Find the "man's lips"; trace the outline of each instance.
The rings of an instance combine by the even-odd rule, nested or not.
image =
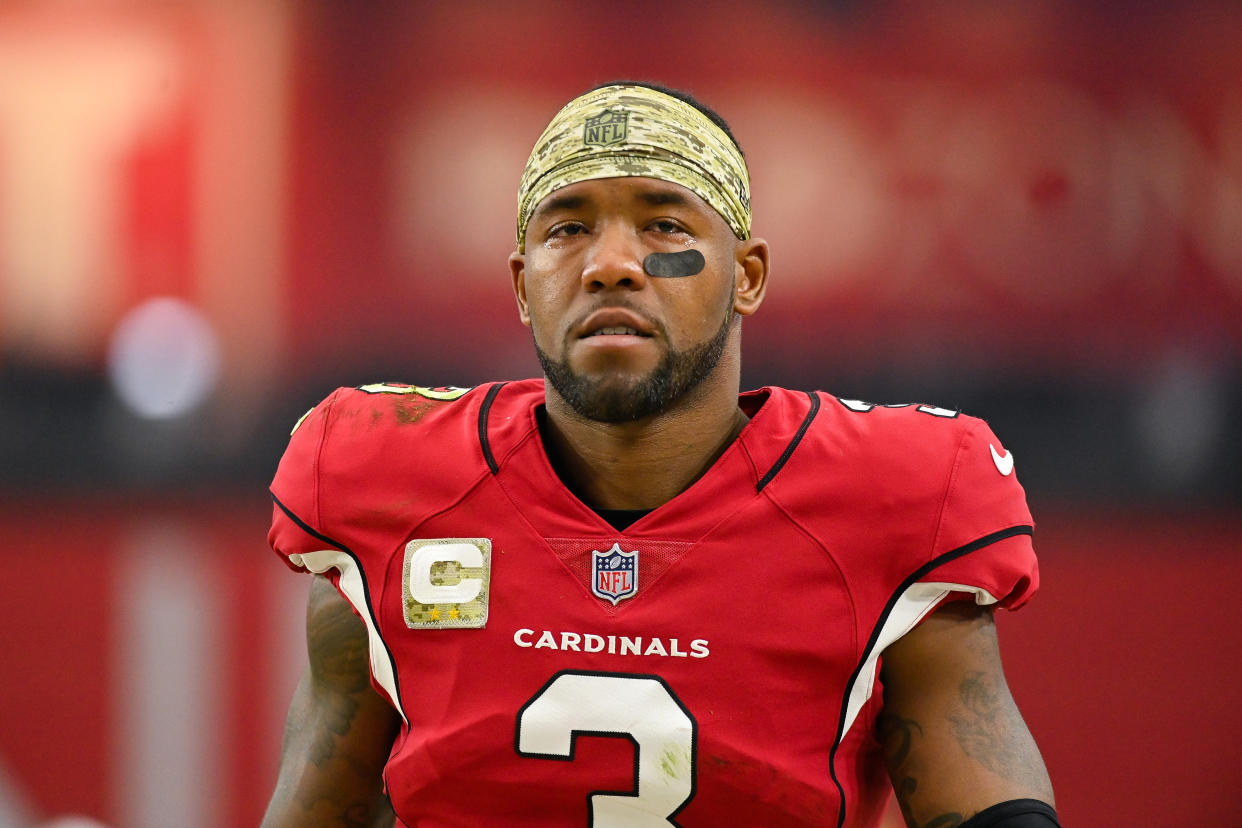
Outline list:
[[[638,315],[628,310],[617,308],[606,308],[591,313],[576,329],[577,338],[624,335],[628,336],[649,337],[653,335],[652,326]]]
[[[617,326],[598,329],[585,335],[586,337],[622,335],[640,336],[639,332],[635,328]]]

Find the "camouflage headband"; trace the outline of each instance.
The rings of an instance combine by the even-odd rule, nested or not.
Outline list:
[[[518,195],[517,250],[524,253],[526,228],[534,208],[553,191],[580,181],[615,177],[644,176],[679,184],[695,193],[719,213],[740,240],[749,237],[751,221],[748,174],[744,159],[728,135],[695,107],[664,93],[643,86],[609,86],[589,92],[571,101],[556,115],[535,144],[520,183]]]

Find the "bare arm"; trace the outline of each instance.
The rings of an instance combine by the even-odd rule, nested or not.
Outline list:
[[[285,729],[279,778],[262,825],[267,828],[332,826],[336,828],[375,828],[393,825],[393,814],[382,792],[381,773],[399,727],[398,713],[370,686],[366,632],[364,626],[327,580],[316,575],[309,596],[307,619],[309,666],[293,695]]]
[[[883,656],[884,708],[877,727],[896,794],[907,824],[913,828],[952,828],[991,805],[1013,799],[1028,798],[1055,804],[1045,765],[1004,680],[992,612],[964,601],[946,605],[926,619],[920,626],[889,647]]]

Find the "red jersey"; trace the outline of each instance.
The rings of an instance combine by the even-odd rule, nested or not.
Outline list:
[[[337,390],[296,428],[272,485],[275,504],[270,544],[293,568],[328,574],[368,627],[373,683],[404,719],[384,774],[393,808],[404,826],[742,826],[874,825],[891,790],[873,731],[880,704],[878,669],[881,652],[953,593],[971,593],[979,603],[1015,607],[1038,587],[1030,517],[1008,453],[982,420],[927,406],[887,407],[771,387],[740,396],[750,422],[707,472],[687,490],[619,532],[574,496],[550,466],[536,423],[544,384],[530,379],[463,390],[384,385]]]

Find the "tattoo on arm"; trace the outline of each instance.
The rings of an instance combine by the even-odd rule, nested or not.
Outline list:
[[[1019,779],[1036,772],[1024,752],[1014,750],[1012,735],[1015,729],[1023,726],[1014,707],[1005,704],[993,680],[977,671],[964,678],[959,686],[960,711],[949,718],[956,739],[965,753],[996,775],[1011,779]]]
[[[360,692],[369,685],[369,665],[368,646],[365,628],[356,616],[342,603],[329,603],[323,600],[315,601],[312,595],[313,603],[309,611],[311,617],[308,626],[308,645],[311,673],[320,681],[331,683],[336,689],[351,693]],[[316,586],[319,591],[333,588],[325,583],[323,587]]]
[[[352,725],[353,719],[359,708],[359,704],[350,697],[340,697],[333,700],[331,711],[325,711],[324,730],[317,733],[314,742],[310,748],[310,759],[316,765],[322,767],[335,756],[337,738],[346,734]]]
[[[922,735],[922,729],[916,721],[884,712],[877,718],[877,736],[881,745],[886,763],[892,776],[895,794],[902,813],[909,825],[915,824],[910,805],[910,799],[917,789],[918,783],[911,773],[911,768],[906,766],[915,734]]]
[[[332,826],[348,828],[391,828],[395,818],[389,801],[382,793],[381,771],[400,725],[396,712],[370,687],[369,652],[366,628],[327,580],[317,576],[311,590],[307,618],[309,669],[295,694],[287,724],[282,772],[264,826]]]
[[[320,767],[335,756],[337,738],[349,732],[360,706],[354,695],[367,689],[369,682],[369,666],[367,641],[358,619],[339,604],[329,605],[312,599],[308,632],[311,675],[319,682],[331,685],[337,692],[330,695],[330,705],[323,713],[324,730],[318,733],[310,749],[310,759]]]
[[[915,730],[922,736],[922,727],[915,721],[887,713],[882,713],[877,720],[878,735],[884,751],[885,759],[890,767],[897,768],[907,761],[912,744]]]
[[[944,606],[887,651],[881,673],[884,684],[884,707],[876,721],[876,733],[905,822],[912,828],[953,828],[994,802],[1027,796],[1053,801],[1051,787],[1038,750],[1004,681],[991,612],[961,602]]]
[[[911,799],[918,789],[917,764],[910,761],[910,754],[915,738],[921,738],[924,730],[917,721],[882,712],[877,721],[877,732],[894,784],[894,792],[906,823],[913,828],[954,828],[962,823],[964,817],[959,813],[945,813],[932,818],[921,826],[913,814]]]

